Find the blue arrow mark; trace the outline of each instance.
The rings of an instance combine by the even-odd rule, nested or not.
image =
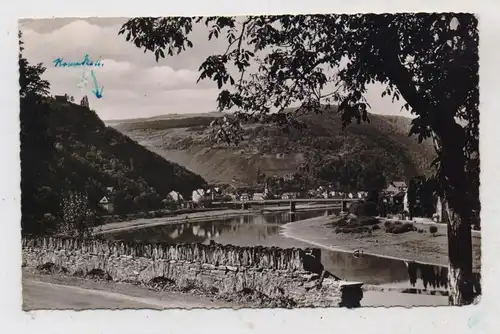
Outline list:
[[[92,89],[92,91],[98,99],[99,99],[103,97],[102,94],[104,87],[102,86],[100,90],[99,88],[95,74],[93,70],[91,70],[91,73],[93,80],[95,88],[93,91]]]

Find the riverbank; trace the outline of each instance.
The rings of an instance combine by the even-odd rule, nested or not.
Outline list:
[[[246,215],[253,215],[262,213],[281,212],[285,212],[290,211],[288,207],[282,206],[284,207],[260,207],[252,209],[242,210],[235,209],[217,210],[190,213],[168,217],[154,218],[143,218],[126,221],[108,223],[97,227],[93,230],[96,235],[100,235],[128,230],[141,229],[139,228],[186,223],[201,222],[210,220],[221,219],[226,219]],[[319,204],[317,205],[298,205],[295,210],[302,211],[325,210],[332,209],[336,209],[337,207],[330,205]]]
[[[438,230],[434,236],[428,232],[428,224],[412,223],[418,229],[424,229],[424,234],[414,231],[398,234],[386,233],[383,227],[383,221],[379,224],[381,228],[370,233],[336,233],[334,227],[330,225],[332,221],[339,217],[330,216],[314,218],[286,224],[282,228],[282,235],[324,249],[335,251],[352,253],[357,249],[365,254],[394,259],[412,261],[441,266],[447,266],[448,262],[447,235],[446,225],[436,225]],[[480,270],[481,242],[480,233],[473,233],[472,237],[473,253],[473,265],[475,272]]]

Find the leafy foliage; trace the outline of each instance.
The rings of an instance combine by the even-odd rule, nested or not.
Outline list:
[[[437,226],[433,225],[429,226],[429,232],[434,236],[437,231],[438,231]]]
[[[438,185],[435,178],[427,178],[422,176],[411,178],[408,187],[408,205],[411,216],[424,217],[432,217],[435,212],[437,199]]]
[[[64,235],[74,237],[87,238],[92,235],[92,228],[96,221],[95,210],[91,209],[88,196],[84,194],[72,192],[62,200],[62,221],[58,226],[58,231]]]
[[[20,90],[20,98],[32,98],[39,97],[48,96],[50,87],[50,85],[48,81],[41,79],[42,76],[47,69],[40,63],[36,65],[30,65],[26,58],[22,56],[23,49],[24,50],[21,30],[18,34],[19,38],[20,49],[19,56],[19,68],[20,74],[19,78]]]

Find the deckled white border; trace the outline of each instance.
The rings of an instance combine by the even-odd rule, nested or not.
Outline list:
[[[499,94],[498,83],[500,55],[498,51],[499,42],[500,2],[496,0],[488,1],[444,1],[430,0],[426,1],[324,0],[262,0],[240,1],[231,0],[151,1],[69,1],[64,0],[22,1],[3,2],[0,23],[0,60],[2,85],[0,115],[1,172],[0,177],[0,255],[2,259],[0,263],[0,320],[5,333],[112,333],[245,333],[256,332],[293,333],[420,333],[432,331],[443,333],[461,333],[465,332],[492,333],[499,332],[499,317],[495,305],[499,299],[496,253],[500,248],[498,222],[499,150]],[[263,310],[129,311],[42,311],[26,313],[21,311],[20,227],[19,123],[18,119],[17,18],[116,16],[222,15],[260,14],[264,13],[393,12],[399,11],[454,12],[474,12],[479,14],[481,37],[481,169],[481,190],[483,238],[483,300],[478,306],[458,308],[372,308],[355,310],[335,309]]]

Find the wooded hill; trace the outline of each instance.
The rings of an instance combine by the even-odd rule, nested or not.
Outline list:
[[[187,196],[194,190],[204,185],[205,181],[202,177],[150,151],[116,130],[106,126],[91,109],[68,102],[61,102],[48,97],[39,101],[31,100],[21,100],[21,160],[23,229],[35,231],[43,225],[58,220],[61,214],[61,198],[71,192],[83,193],[87,194],[91,206],[95,208],[99,200],[105,195],[112,199],[117,213],[127,213],[154,209],[162,207],[162,201],[170,191],[177,190]],[[107,187],[113,187],[112,192]]]
[[[204,118],[200,115],[176,115],[175,119],[159,116],[152,119],[128,120],[124,122],[115,122],[113,126],[145,146],[170,160],[174,161],[203,176],[208,182],[227,183],[249,184],[255,182],[258,173],[263,172],[268,176],[296,172],[307,173],[310,177],[330,182],[339,182],[350,188],[368,187],[369,180],[376,174],[383,175],[385,180],[408,179],[417,175],[424,175],[430,173],[430,164],[434,157],[434,151],[430,142],[418,143],[416,139],[408,136],[411,119],[399,116],[385,116],[374,114],[369,114],[370,124],[352,124],[343,130],[341,124],[341,118],[334,108],[319,114],[311,114],[299,117],[307,126],[303,131],[286,131],[273,125],[244,124],[244,141],[237,146],[232,146],[208,141],[209,125],[215,118],[224,116],[220,113],[207,113]]]

